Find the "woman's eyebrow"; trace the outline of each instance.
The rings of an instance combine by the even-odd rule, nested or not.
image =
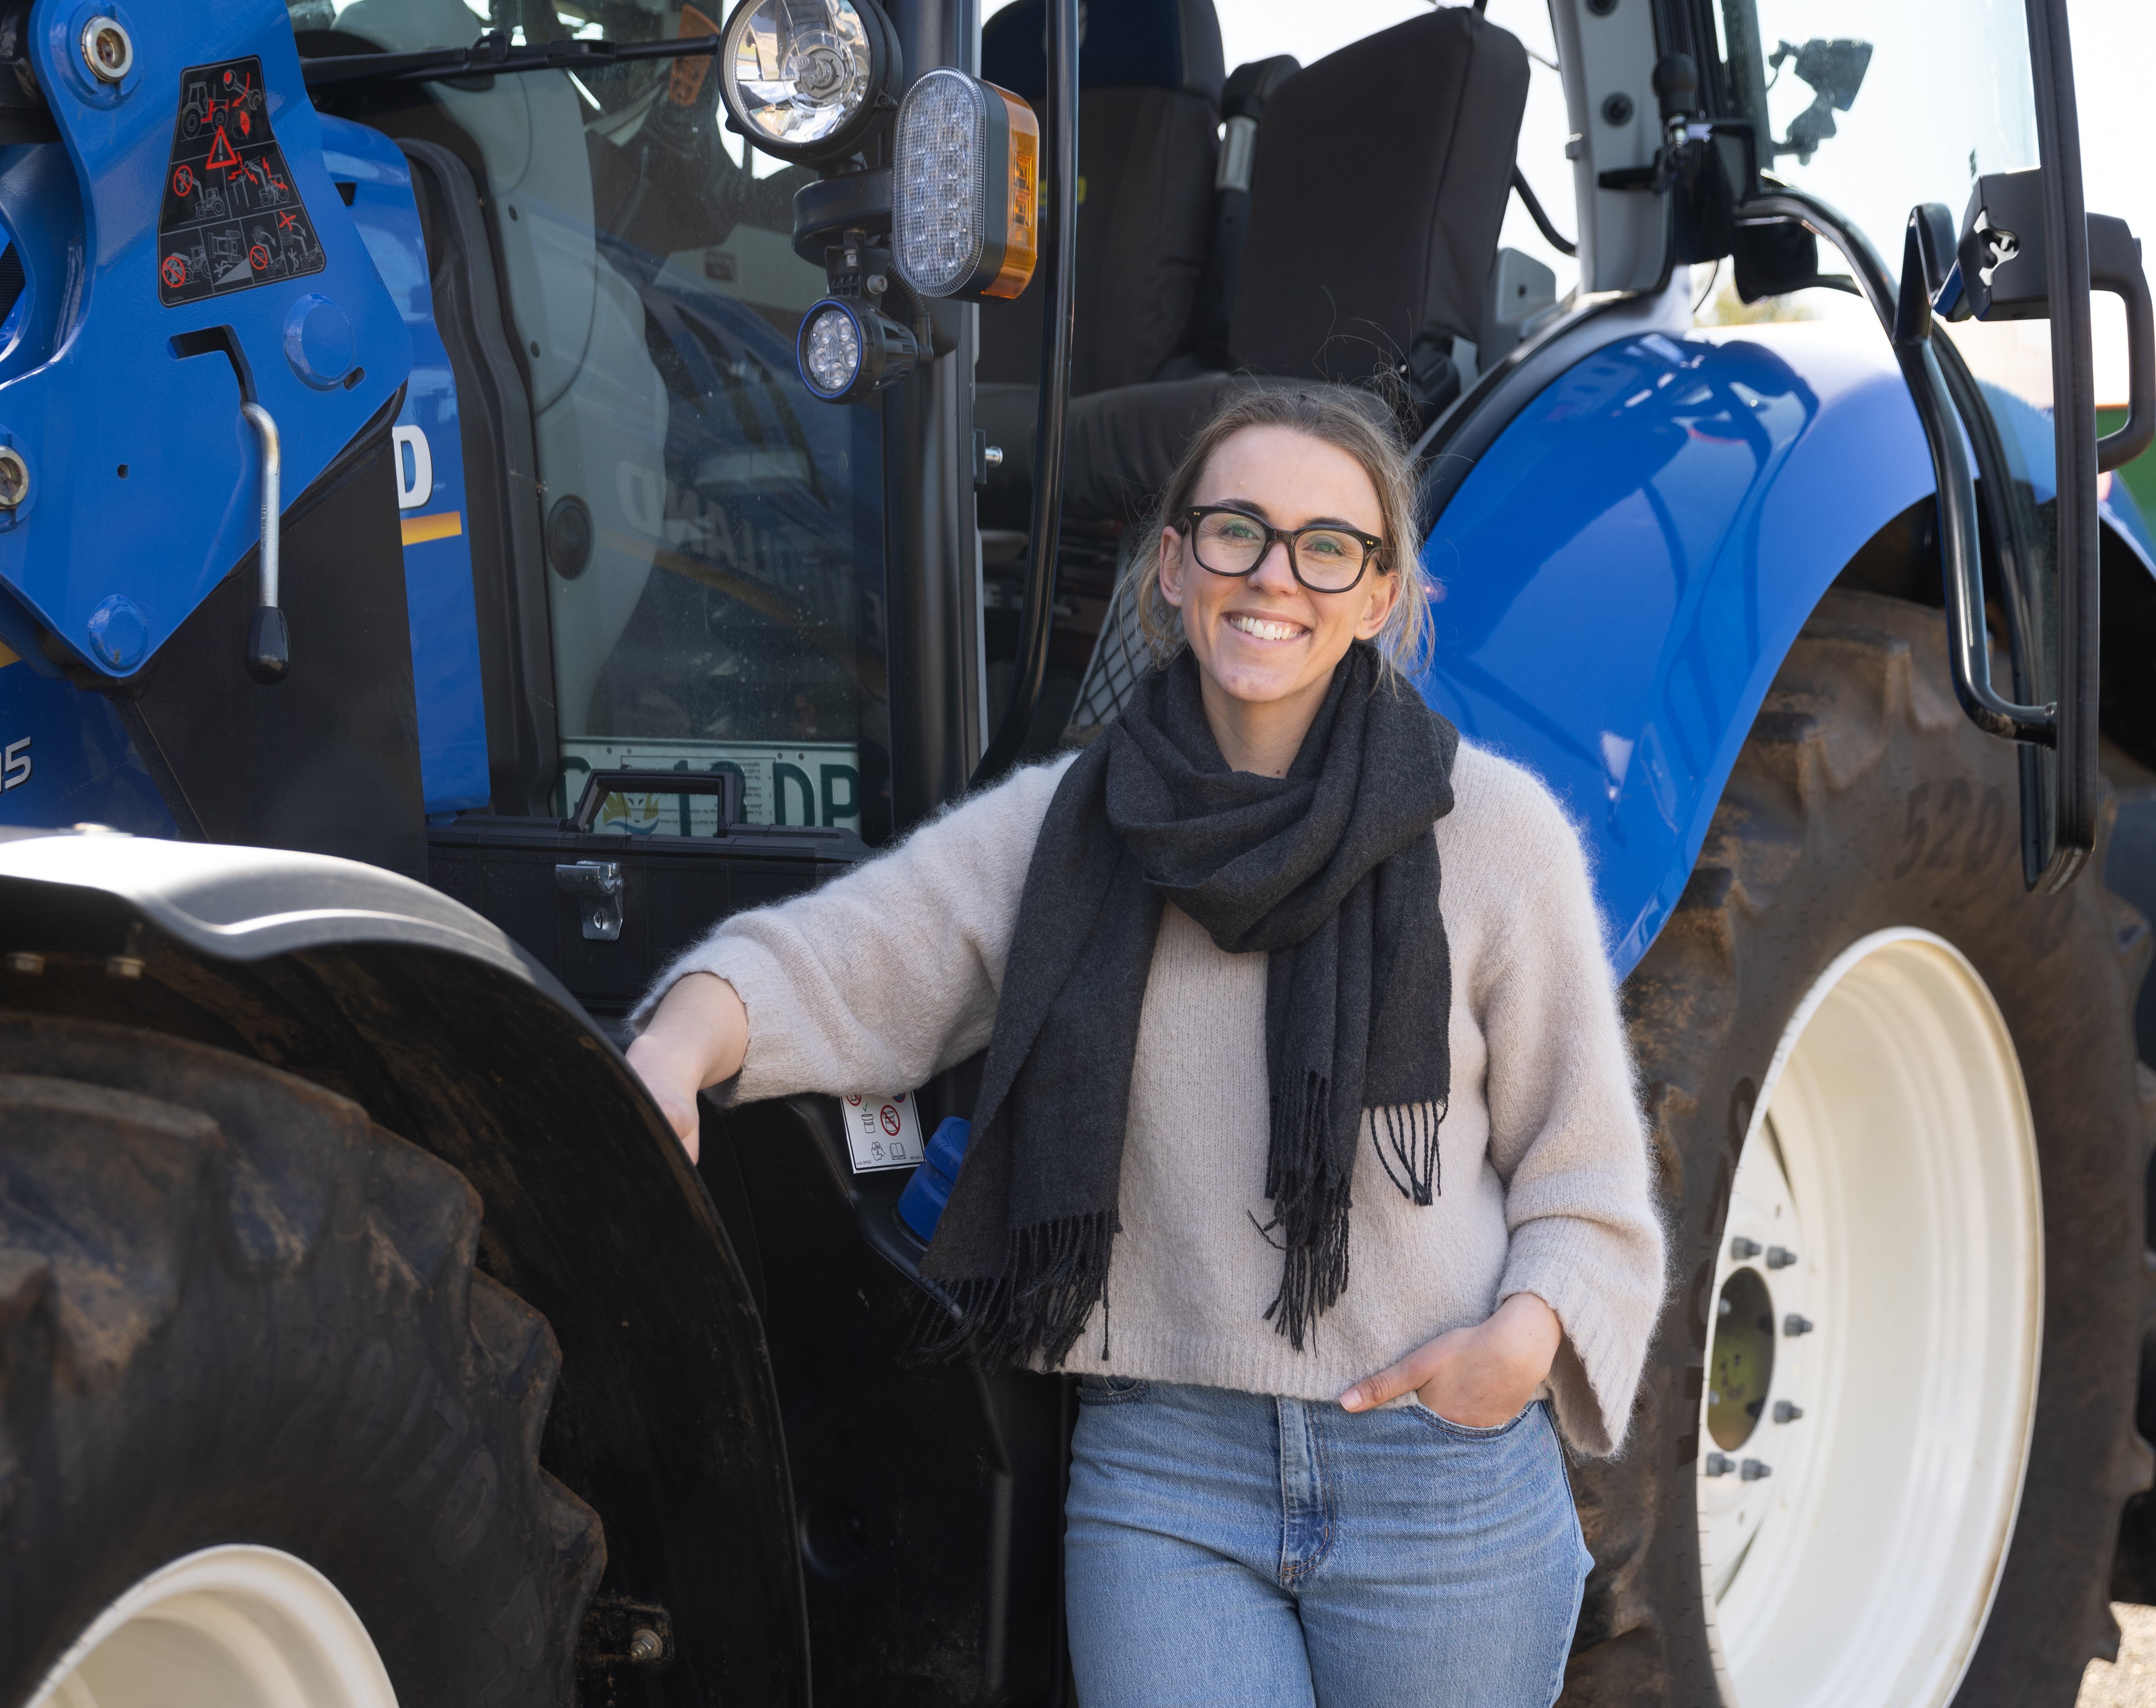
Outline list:
[[[1269,511],[1258,501],[1236,496],[1231,496],[1214,502],[1217,507],[1245,510],[1269,522],[1271,519]],[[1348,519],[1331,517],[1320,517],[1311,519],[1300,526],[1335,527],[1360,534],[1369,532],[1358,523]]]

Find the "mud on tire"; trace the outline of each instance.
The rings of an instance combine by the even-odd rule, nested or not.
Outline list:
[[[2060,896],[2027,894],[2021,878],[2015,760],[2010,748],[1977,732],[1952,700],[1940,614],[1876,594],[1830,593],[1789,655],[1743,747],[1679,908],[1626,985],[1627,1016],[1650,1116],[1654,1165],[1671,1232],[1672,1284],[1624,1459],[1576,1471],[1583,1527],[1595,1555],[1563,1702],[1576,1708],[1720,1703],[1702,1600],[1696,1495],[1701,1398],[1728,1184],[1774,1052],[1804,994],[1840,952],[1871,932],[1906,925],[1938,934],[1967,956],[1998,1001],[2017,1049],[2034,1116],[2042,1196],[2046,1272],[2040,1383],[2025,1491],[1996,1598],[1956,1703],[2072,1704],[2087,1659],[2116,1650],[2106,1594],[2121,1501],[2148,1482],[2149,1451],[2133,1430],[2139,1323],[2145,1293],[2141,1203],[2151,1117],[2148,1076],[2137,1065],[2131,1014],[2150,949],[2148,923],[2087,872]]]
[[[480,1206],[455,1170],[372,1124],[358,1106],[300,1079],[217,1050],[132,1030],[76,1021],[0,1016],[0,1701],[25,1701],[69,1643],[126,1589],[159,1566],[213,1543],[254,1542],[294,1553],[329,1577],[366,1624],[405,1706],[572,1703],[575,1633],[605,1558],[597,1515],[537,1466],[537,1450],[560,1361],[545,1320],[473,1268]]]

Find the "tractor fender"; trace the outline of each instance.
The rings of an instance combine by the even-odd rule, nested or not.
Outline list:
[[[542,1455],[547,1468],[600,1514],[608,1560],[599,1599],[664,1606],[674,1613],[675,1700],[726,1687],[760,1700],[805,1702],[808,1644],[804,1595],[778,1400],[753,1296],[708,1196],[654,1104],[613,1042],[551,975],[491,923],[442,894],[382,869],[326,857],[91,832],[0,831],[0,1006],[149,1028],[258,1059],[357,1101],[377,1123],[458,1168],[484,1201],[480,1266],[549,1320],[563,1358]]]
[[[1822,594],[1869,539],[1935,489],[1929,456],[1904,383],[1876,327],[1818,322],[1635,332],[1604,344],[1543,385],[1485,448],[1434,522],[1424,548],[1435,637],[1418,687],[1467,737],[1530,766],[1558,794],[1587,843],[1616,971],[1629,974],[1676,905],[1742,743],[1788,649]]]

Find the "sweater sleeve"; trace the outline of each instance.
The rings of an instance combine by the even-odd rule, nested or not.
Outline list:
[[[1564,1335],[1550,1382],[1565,1435],[1586,1453],[1604,1457],[1620,1450],[1665,1288],[1663,1234],[1650,1185],[1647,1144],[1611,971],[1580,841],[1555,800],[1531,774],[1507,766],[1507,845],[1532,853],[1514,867],[1511,897],[1494,923],[1481,1016],[1488,1048],[1486,1088],[1491,1160],[1505,1186],[1509,1252],[1498,1294],[1535,1294],[1558,1314]]]
[[[686,973],[711,972],[731,983],[747,1009],[749,1037],[743,1070],[722,1093],[730,1104],[807,1092],[879,1093],[911,1088],[987,1045],[1029,859],[1067,759],[1026,769],[923,825],[902,843],[810,893],[730,918],[665,968],[630,1016],[630,1028],[639,1032],[669,988]]]

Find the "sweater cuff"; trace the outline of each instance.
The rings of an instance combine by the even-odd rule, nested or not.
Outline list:
[[[1654,1322],[1660,1299],[1612,1299],[1592,1278],[1622,1278],[1638,1268],[1637,1253],[1604,1226],[1571,1217],[1544,1217],[1528,1222],[1515,1231],[1499,1291],[1500,1299],[1528,1292],[1541,1299],[1558,1316],[1565,1337],[1548,1377],[1563,1433],[1580,1452],[1593,1457],[1614,1457],[1624,1447],[1650,1336],[1639,1325]]]
[[[702,972],[721,978],[732,986],[747,1010],[748,1037],[743,1066],[733,1078],[708,1088],[707,1094],[725,1107],[793,1093],[815,1078],[812,1067],[788,1046],[814,1035],[778,956],[755,939],[720,932],[682,954],[665,973],[629,1017],[631,1034],[641,1032],[665,994],[685,975]]]

